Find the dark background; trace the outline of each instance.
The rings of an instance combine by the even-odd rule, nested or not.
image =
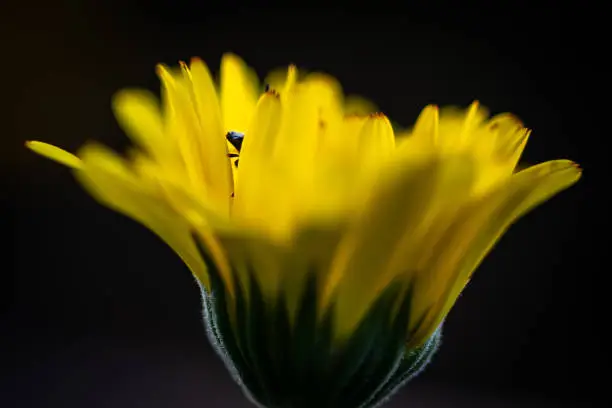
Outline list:
[[[592,197],[595,141],[584,106],[594,103],[577,95],[594,74],[589,46],[596,13],[577,6],[564,10],[555,2],[408,2],[390,9],[378,2],[340,7],[329,4],[297,10],[271,8],[262,3],[249,8],[236,4],[181,0],[152,2],[128,0],[3,3],[1,11],[3,115],[0,180],[2,188],[0,226],[9,243],[4,245],[0,329],[0,407],[249,407],[207,342],[201,319],[199,292],[188,271],[168,248],[142,226],[98,205],[77,186],[67,169],[24,150],[24,140],[41,139],[73,151],[90,138],[120,150],[129,143],[114,121],[109,102],[112,94],[122,87],[135,86],[159,89],[153,66],[160,61],[171,64],[200,55],[215,71],[223,51],[234,51],[262,74],[291,62],[307,68],[329,72],[341,80],[347,92],[367,95],[397,122],[409,126],[426,103],[466,105],[476,98],[494,112],[513,111],[534,131],[523,160],[533,163],[556,158],[571,158],[584,166],[585,174],[580,183],[534,211],[513,227],[479,270],[447,320],[443,345],[430,367],[394,399],[389,407],[574,407],[603,406],[607,354],[605,336],[608,324],[601,296],[606,265],[598,263]]]

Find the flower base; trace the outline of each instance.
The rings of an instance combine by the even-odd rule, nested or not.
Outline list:
[[[200,248],[209,270],[211,290],[202,289],[205,322],[210,340],[235,380],[256,405],[268,408],[376,408],[414,376],[429,362],[440,342],[440,328],[421,348],[409,350],[405,348],[410,307],[410,296],[402,296],[398,285],[391,285],[371,308],[349,339],[339,345],[332,340],[333,321],[329,314],[322,318],[317,316],[317,283],[313,273],[308,279],[300,300],[295,322],[291,324],[283,295],[275,304],[266,303],[254,275],[249,277],[248,296],[241,290],[235,290],[235,300],[230,298],[214,264],[204,251]],[[228,310],[235,310],[235,322],[233,325]],[[399,300],[401,304],[397,313],[390,312]]]

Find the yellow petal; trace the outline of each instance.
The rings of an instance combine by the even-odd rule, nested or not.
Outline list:
[[[196,104],[201,127],[200,144],[202,151],[203,171],[207,182],[210,187],[209,196],[216,201],[222,202],[228,202],[233,190],[232,170],[227,156],[226,133],[223,126],[219,104],[213,81],[205,64],[200,60],[194,59],[191,64],[191,77]]]
[[[334,302],[338,336],[342,337],[351,332],[371,304],[390,282],[397,278],[408,282],[416,271],[410,269],[419,255],[429,243],[427,239],[429,231],[434,225],[441,208],[451,205],[468,190],[473,179],[473,167],[466,156],[441,160],[424,157],[420,161],[396,162],[387,171],[387,177],[381,181],[368,200],[365,208],[353,229],[349,230],[341,243],[329,275],[324,294],[322,308]]]
[[[305,176],[309,175],[314,164],[318,146],[319,114],[316,89],[303,84],[296,84],[291,92],[287,95],[288,99],[286,106],[283,106],[283,114],[281,127],[278,139],[272,152],[272,159],[286,161],[287,157],[291,157],[291,167],[294,173]]]
[[[478,128],[488,115],[488,113],[485,109],[481,108],[478,101],[474,101],[468,108],[466,113],[464,122],[459,138],[463,140],[469,139],[474,129]]]
[[[499,114],[490,119],[487,126],[490,131],[494,132],[495,138],[495,160],[506,163],[512,170],[517,164],[529,138],[530,131],[524,127],[520,120],[513,115],[509,114]]]
[[[172,165],[178,162],[178,153],[176,141],[164,133],[164,125],[157,98],[148,91],[127,89],[119,92],[113,97],[113,109],[118,122],[132,140],[146,151],[162,165]]]
[[[345,98],[344,105],[344,111],[346,115],[367,115],[372,114],[379,111],[376,105],[370,101],[360,96],[350,95]]]
[[[248,298],[250,287],[250,278],[254,278],[259,285],[266,299],[273,304],[281,290],[280,284],[287,255],[285,248],[267,240],[259,234],[251,235],[247,232],[240,234],[232,234],[216,233],[219,241],[234,272],[233,278],[237,280],[233,283],[237,290],[242,290],[244,295]]]
[[[260,234],[251,234],[247,232],[227,234],[223,232],[217,234],[219,241],[225,252],[234,272],[234,277],[237,281],[237,290],[241,290],[244,296],[248,298],[252,279],[258,284],[267,304],[276,304],[280,296],[284,297],[284,304],[287,308],[291,323],[295,320],[299,303],[304,293],[306,281],[309,277],[321,279],[321,275],[310,276],[327,270],[335,249],[338,243],[341,229],[311,225],[307,228],[299,230],[292,241],[282,244],[268,239]]]
[[[79,154],[82,158],[83,165],[82,169],[75,172],[75,177],[92,196],[102,204],[138,221],[153,231],[177,253],[189,268],[193,274],[205,287],[209,287],[209,283],[206,268],[199,254],[191,237],[190,227],[184,219],[174,212],[172,208],[163,200],[152,186],[135,177],[126,166],[122,159],[109,150],[101,146],[90,144],[82,148]]]
[[[258,95],[258,85],[257,76],[253,74],[241,59],[233,54],[225,54],[222,59],[221,64],[221,88],[220,92],[221,100],[221,109],[223,114],[224,126],[224,131],[236,131],[245,133],[250,120],[256,106]]]
[[[300,196],[293,191],[299,187],[292,184],[292,177],[288,170],[292,166],[291,153],[275,158],[271,154],[279,145],[287,142],[279,140],[287,135],[280,133],[281,124],[278,119],[283,111],[281,103],[274,92],[262,95],[252,122],[249,126],[251,130],[244,140],[240,158],[240,169],[238,173],[232,215],[237,222],[242,222],[261,231],[267,231],[279,237],[289,235],[296,215],[300,207]]]
[[[437,106],[433,105],[429,105],[423,109],[423,110],[417,119],[412,133],[415,138],[423,138],[431,145],[435,145],[437,141],[439,132],[439,111]]]
[[[314,274],[317,281],[317,293],[321,294],[324,288],[327,273],[333,260],[336,250],[342,237],[344,226],[342,220],[336,219],[335,222],[327,222],[323,224],[311,223],[306,227],[300,227],[289,247],[291,248],[290,263],[285,269],[282,279],[282,286],[287,298],[287,305],[291,316],[294,316],[303,292],[306,281],[310,274]]]
[[[484,141],[479,139],[482,133],[477,131],[481,126],[488,116],[488,111],[477,102],[473,102],[467,110],[454,107],[445,107],[440,111],[440,115],[438,129],[438,137],[436,141],[438,148],[447,151],[454,151],[457,149],[462,149]]]
[[[82,167],[81,160],[76,156],[62,149],[47,143],[36,141],[27,141],[25,144],[28,148],[37,153],[59,163],[71,168],[78,169]]]
[[[273,70],[266,76],[265,81],[266,85],[272,90],[282,94],[290,90],[293,85],[295,84],[299,77],[303,77],[305,72],[302,70],[298,71],[294,65],[290,65],[289,67],[285,67],[279,68]]]
[[[349,166],[357,168],[359,166],[360,148],[360,138],[363,126],[369,118],[369,116],[352,115],[348,115],[343,118],[338,138],[340,143],[340,147],[337,152],[334,152],[338,161],[342,162],[342,165]]]
[[[383,161],[390,157],[395,148],[395,139],[393,130],[391,124],[386,116],[382,114],[377,114],[369,116],[361,129],[358,142],[362,164],[371,163],[376,163],[378,166]]]
[[[286,66],[281,68],[277,68],[269,72],[266,76],[264,80],[265,85],[271,90],[278,92],[281,92],[285,84],[287,77],[287,70]]]
[[[507,183],[461,212],[442,239],[430,264],[419,277],[415,284],[411,324],[422,322],[417,326],[410,327],[414,332],[411,342],[412,345],[422,344],[434,331],[453,305],[473,272],[511,224],[534,207],[575,183],[580,178],[581,170],[573,163],[566,160],[557,160],[536,165],[513,176]]]
[[[439,110],[437,106],[433,105],[428,105],[421,112],[412,130],[410,131],[397,134],[397,154],[409,157],[419,152],[433,151],[438,143],[439,133]]]
[[[237,176],[234,201],[234,211],[243,214],[250,209],[256,211],[253,207],[249,208],[249,201],[252,193],[256,193],[263,183],[268,182],[259,175],[260,168],[269,160],[270,152],[274,150],[276,145],[280,126],[280,118],[282,113],[281,104],[277,94],[268,91],[260,99],[250,125],[250,132],[244,139],[240,156],[240,171]]]
[[[195,194],[189,189],[183,187],[180,182],[165,174],[157,172],[153,177],[155,184],[159,187],[159,191],[176,212],[188,220],[196,229],[232,230],[234,229],[229,217],[223,212],[219,212],[217,207],[208,202],[206,198]]]
[[[319,73],[310,75],[305,79],[305,83],[313,97],[313,101],[318,111],[318,125],[317,134],[311,136],[317,140],[318,145],[317,150],[318,161],[335,161],[342,150],[347,143],[347,136],[343,131],[343,124],[344,116],[342,108],[342,90],[340,85],[333,77]]]
[[[165,132],[176,141],[185,170],[184,183],[200,195],[207,195],[212,188],[208,183],[204,173],[204,168],[201,135],[201,127],[197,112],[197,107],[191,87],[190,73],[179,76],[167,67],[160,64],[157,68],[158,75],[162,83],[162,93],[164,104]]]

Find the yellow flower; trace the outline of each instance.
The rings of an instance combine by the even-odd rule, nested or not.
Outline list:
[[[396,136],[388,119],[382,114],[361,115],[370,106],[357,98],[344,98],[339,84],[329,76],[314,73],[300,78],[294,66],[270,79],[271,89],[259,95],[257,81],[238,57],[228,54],[222,59],[220,88],[218,92],[205,65],[198,59],[177,71],[161,66],[158,71],[163,84],[162,111],[153,97],[142,91],[122,91],[113,102],[117,118],[138,147],[127,161],[98,144],[86,144],[76,156],[42,142],[27,142],[31,149],[73,168],[78,180],[98,201],[143,223],[166,241],[184,260],[204,289],[212,340],[257,401],[278,404],[279,380],[271,374],[261,377],[261,356],[251,350],[285,346],[272,333],[277,326],[266,319],[279,312],[291,339],[310,338],[293,356],[314,352],[319,336],[330,338],[329,350],[349,350],[357,337],[362,351],[391,336],[376,324],[383,322],[405,343],[406,356],[418,349],[420,353],[406,370],[414,373],[436,332],[471,275],[505,230],[527,211],[578,180],[581,170],[569,160],[553,160],[516,172],[517,164],[530,134],[516,118],[508,114],[491,117],[475,102],[467,110],[426,107],[409,133]],[[384,385],[354,399],[356,406],[383,398],[393,386]],[[237,132],[242,146],[227,142],[228,132]],[[379,329],[380,333],[368,344],[363,338]],[[307,314],[313,319],[311,331],[304,329]],[[288,375],[277,360],[277,376]],[[387,372],[400,363],[390,358]],[[315,327],[328,331],[326,335],[317,334]]]
[[[161,109],[156,97],[144,90],[123,90],[112,100],[116,118],[138,148],[131,151],[128,161],[98,143],[88,143],[78,152],[78,158],[54,146],[39,142],[27,142],[31,149],[74,169],[76,177],[89,192],[102,203],[139,221],[155,232],[179,254],[197,278],[205,284],[208,280],[203,263],[191,238],[189,225],[175,207],[183,196],[192,196],[205,207],[227,217],[232,189],[232,168],[227,155],[238,152],[223,136],[230,130],[245,132],[253,114],[259,95],[257,78],[236,55],[228,54],[222,58],[219,96],[206,66],[201,60],[193,59],[190,69],[183,64],[179,70],[159,65],[157,72],[163,84]]]

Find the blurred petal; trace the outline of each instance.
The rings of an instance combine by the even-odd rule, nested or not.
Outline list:
[[[439,136],[439,111],[437,106],[433,105],[429,105],[423,109],[416,122],[412,133],[414,138],[422,138],[430,145],[435,145]]]
[[[362,134],[362,129],[370,116],[349,115],[343,118],[338,137],[341,148],[336,154],[336,159],[344,166],[348,166],[351,168],[358,168],[359,164],[358,160],[360,151],[360,137]]]
[[[62,149],[47,143],[36,141],[27,141],[25,145],[30,149],[35,152],[59,163],[71,168],[78,169],[82,167],[81,160],[76,156]]]
[[[323,300],[325,306],[333,300],[338,332],[341,337],[351,332],[371,304],[390,283],[397,278],[408,283],[418,271],[407,270],[429,242],[425,239],[441,208],[452,205],[469,187],[473,180],[473,171],[468,158],[451,158],[443,160],[423,158],[419,161],[399,162],[387,169],[388,175],[379,184],[371,195],[363,212],[352,230],[347,231],[332,265]]]
[[[457,216],[440,243],[436,247],[429,266],[425,268],[417,281],[413,306],[414,321],[423,322],[417,327],[411,327],[415,331],[411,341],[412,345],[422,344],[437,327],[453,305],[472,273],[510,225],[531,209],[575,183],[580,177],[581,171],[574,163],[566,160],[556,160],[540,164],[518,173],[492,193],[464,210]]]
[[[477,102],[473,102],[468,109],[463,109],[455,107],[446,107],[441,110],[439,115],[438,136],[436,140],[437,148],[447,152],[456,150],[469,148],[480,142],[487,141],[481,139],[482,132],[477,132],[488,116],[488,112],[485,108],[480,106]]]
[[[520,120],[513,115],[507,113],[494,116],[487,124],[489,129],[495,133],[495,159],[503,162],[508,163],[508,167],[514,168],[517,164],[529,138],[530,131],[524,127]]]
[[[168,135],[176,141],[186,171],[184,183],[201,195],[208,194],[211,187],[207,182],[205,177],[204,168],[200,125],[193,99],[189,88],[188,77],[179,76],[170,69],[162,65],[158,65],[157,71],[162,83],[164,102],[165,129]]]
[[[193,87],[199,120],[200,120],[201,132],[200,146],[204,155],[203,160],[204,174],[207,182],[211,187],[210,196],[216,201],[227,202],[233,190],[233,185],[230,163],[227,157],[226,135],[221,119],[221,114],[216,91],[209,72],[205,64],[200,59],[193,59],[191,65],[191,70]]]
[[[372,163],[378,165],[388,159],[394,151],[395,147],[395,139],[392,127],[387,117],[383,113],[369,116],[360,131],[358,143],[361,157],[359,161],[363,164]]]
[[[85,146],[79,153],[82,159],[83,165],[82,170],[76,171],[75,176],[89,193],[101,203],[138,221],[153,231],[177,253],[196,277],[207,288],[209,284],[206,268],[191,238],[190,229],[186,221],[172,210],[150,185],[135,177],[126,166],[122,159],[109,150],[99,145],[91,144]]]
[[[119,92],[113,97],[113,110],[120,125],[134,142],[146,151],[161,164],[172,165],[178,163],[178,148],[174,139],[165,134],[163,122],[157,98],[148,91],[127,89]]]
[[[305,71],[301,70],[298,72],[297,68],[293,64],[288,67],[284,67],[275,69],[270,72],[265,78],[265,82],[269,89],[277,92],[282,94],[290,90],[295,83],[298,79],[298,77],[303,77]]]
[[[408,157],[417,153],[428,151],[430,152],[434,150],[439,136],[439,110],[437,106],[433,105],[428,105],[421,112],[412,130],[396,134],[397,154]]]
[[[290,168],[296,176],[308,177],[315,162],[318,145],[317,137],[319,128],[319,114],[316,89],[303,84],[296,84],[293,89],[288,95],[287,105],[283,107],[283,117],[279,136],[272,151],[272,159],[276,161],[280,160],[284,161],[287,157],[291,157]]]
[[[224,129],[225,132],[231,131],[246,132],[248,128],[249,121],[254,111],[258,97],[258,82],[257,77],[246,65],[239,57],[233,54],[225,54],[222,59],[221,64],[221,87],[220,91],[221,103],[221,109],[223,113]]]
[[[250,132],[244,140],[240,157],[240,170],[237,176],[233,209],[235,216],[250,218],[249,213],[262,215],[258,211],[265,211],[271,208],[267,200],[274,200],[279,191],[275,193],[265,186],[274,182],[265,178],[261,170],[269,161],[270,152],[276,146],[280,125],[279,119],[282,113],[281,104],[277,94],[269,92],[261,96],[250,126]],[[262,199],[266,198],[266,202],[261,202],[258,197]],[[277,186],[273,186],[273,191]]]
[[[346,97],[344,103],[344,111],[346,115],[368,115],[379,111],[376,105],[370,101],[360,96],[351,95]]]
[[[318,111],[318,127],[317,134],[313,135],[318,144],[317,151],[317,156],[320,164],[323,161],[335,161],[345,145],[347,144],[346,135],[342,132],[344,116],[342,109],[342,90],[340,85],[335,78],[327,75],[319,74],[311,74],[305,79],[305,83],[312,93],[313,97],[313,101]]]
[[[291,242],[281,243],[272,241],[258,234],[251,234],[246,231],[227,234],[223,232],[217,234],[220,243],[224,249],[232,269],[236,287],[241,289],[244,297],[248,300],[252,280],[256,281],[268,305],[283,304],[287,309],[291,322],[295,320],[298,305],[303,294],[305,283],[309,276],[320,279],[320,274],[328,268],[339,240],[340,235],[337,229],[325,227],[309,226],[298,231]]]

